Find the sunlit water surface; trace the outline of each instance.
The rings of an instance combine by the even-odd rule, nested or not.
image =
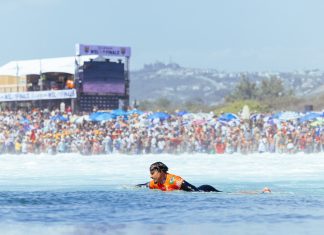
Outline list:
[[[69,155],[24,155],[16,156],[0,155],[0,234],[152,234],[156,235],[171,234],[322,234],[324,219],[324,154],[270,155],[217,155],[197,154],[195,155],[153,155],[129,156],[123,155],[91,156]],[[161,161],[168,165],[170,172],[181,176],[193,185],[210,184],[223,191],[222,193],[163,192],[136,188],[132,185],[149,181],[149,165],[156,161]],[[274,191],[270,194],[258,194],[265,185]],[[242,191],[257,192],[252,194],[241,193]]]

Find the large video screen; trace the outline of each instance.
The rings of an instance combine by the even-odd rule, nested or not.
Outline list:
[[[102,62],[96,61],[92,61],[88,62],[85,62],[83,66],[82,82],[83,86],[83,92],[88,93],[114,94],[123,95],[125,94],[125,85],[124,68],[124,64],[120,62],[121,63],[106,61]]]

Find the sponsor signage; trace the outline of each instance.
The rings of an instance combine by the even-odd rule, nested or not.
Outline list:
[[[76,44],[76,54],[77,56],[88,55],[92,55],[109,56],[128,57],[128,59],[131,55],[131,48],[129,47],[109,46],[95,45]]]
[[[0,101],[18,101],[37,100],[42,100],[63,99],[77,98],[76,90],[74,89],[71,89],[67,90],[58,90],[40,91],[20,92],[4,93],[0,93]]]

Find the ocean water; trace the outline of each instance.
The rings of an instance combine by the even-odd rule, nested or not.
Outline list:
[[[302,153],[294,155],[255,154],[251,155],[209,155],[205,154],[185,155],[115,155],[85,156],[70,154],[52,156],[48,155],[0,155],[0,234],[62,234],[66,235],[75,234],[81,235],[90,234],[150,234],[154,235],[175,234],[322,234],[324,219],[324,154],[313,154],[307,155]],[[148,168],[154,161],[161,161],[168,165],[170,173],[179,175],[194,185],[210,184],[224,192],[221,193],[165,192],[134,188],[136,184],[150,181]],[[261,189],[266,186],[272,189],[272,194],[261,194]]]

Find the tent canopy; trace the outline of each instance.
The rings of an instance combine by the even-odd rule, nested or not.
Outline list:
[[[39,75],[42,73],[56,72],[61,73],[65,73],[74,74],[76,64],[77,62],[80,66],[84,64],[82,63],[91,59],[98,60],[103,59],[100,57],[92,56],[88,56],[76,57],[64,57],[54,58],[40,59],[30,60],[12,61],[0,67],[0,75],[19,76],[29,75],[32,74]]]

